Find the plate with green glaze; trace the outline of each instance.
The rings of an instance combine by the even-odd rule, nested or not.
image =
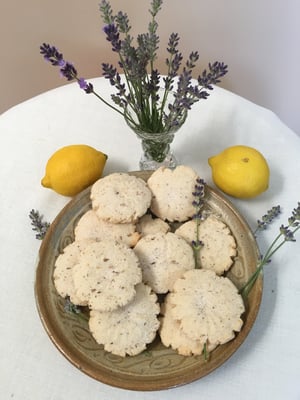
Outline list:
[[[107,352],[93,338],[88,327],[88,310],[83,309],[82,314],[85,318],[65,311],[65,300],[58,295],[54,286],[53,275],[55,260],[65,247],[74,240],[74,229],[81,216],[91,208],[90,193],[90,187],[71,200],[58,215],[49,228],[40,248],[39,259],[36,272],[35,293],[37,308],[44,327],[49,337],[59,351],[76,367],[89,376],[99,381],[112,386],[131,390],[146,391],[167,389],[192,382],[199,379],[212,372],[230,358],[245,340],[255,321],[261,303],[263,283],[261,277],[257,280],[246,302],[246,311],[242,317],[244,321],[242,329],[233,340],[218,347],[210,353],[207,361],[201,356],[181,356],[171,349],[163,346],[158,335],[145,351],[136,356],[120,357]],[[227,199],[218,192],[207,186],[205,198],[205,206],[210,213],[214,213],[229,226],[237,244],[237,255],[234,260],[234,264],[227,274],[237,287],[241,288],[247,281],[256,268],[259,255],[259,251],[254,237],[246,221]],[[147,180],[151,173],[147,171],[132,172],[132,174]]]

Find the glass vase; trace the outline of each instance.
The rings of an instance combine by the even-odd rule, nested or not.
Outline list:
[[[172,151],[171,146],[175,136],[175,134],[183,125],[186,119],[187,113],[184,112],[179,120],[177,120],[175,125],[166,130],[165,126],[163,132],[159,132],[147,131],[140,126],[136,122],[132,122],[133,118],[129,119],[125,118],[127,124],[141,141],[142,149],[142,154],[139,163],[140,170],[155,170],[161,166],[165,166],[171,168],[175,168],[178,162]]]
[[[144,132],[136,128],[131,127],[139,139],[141,139],[142,150],[142,154],[139,162],[139,166],[141,170],[155,170],[161,166],[165,166],[171,168],[175,168],[177,165],[177,160],[173,153],[171,149],[171,145],[173,141],[175,135],[175,131],[166,132],[158,133],[148,132]]]

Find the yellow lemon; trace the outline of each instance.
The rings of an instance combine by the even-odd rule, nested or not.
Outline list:
[[[77,145],[71,145],[63,147],[58,150],[51,156],[46,165],[45,175],[41,181],[42,186],[53,189],[54,191],[65,196],[73,196],[77,194],[100,178],[102,174],[107,158],[107,155],[87,145],[79,144]]]
[[[220,153],[209,158],[208,162],[212,170],[212,177],[215,184],[224,192],[234,197],[241,198],[248,198],[255,197],[267,190],[269,183],[270,170],[266,160],[262,154],[257,150],[251,147],[240,145],[235,145],[237,146],[228,147]]]

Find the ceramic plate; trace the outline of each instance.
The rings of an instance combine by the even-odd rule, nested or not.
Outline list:
[[[216,348],[210,355],[209,361],[205,362],[203,356],[195,356],[185,357],[162,345],[158,337],[144,352],[136,356],[123,358],[111,354],[103,350],[102,346],[98,345],[89,332],[87,321],[75,315],[67,313],[64,309],[65,301],[57,294],[53,282],[53,270],[56,257],[60,254],[65,246],[74,240],[74,227],[79,219],[91,206],[89,195],[91,189],[86,189],[67,204],[51,225],[41,245],[36,275],[35,294],[39,314],[46,331],[54,344],[67,359],[80,370],[99,381],[119,388],[144,391],[165,389],[184,384],[194,381],[210,373],[224,363],[239,347],[243,343],[252,327],[257,315],[261,300],[262,292],[262,279],[258,280],[251,292],[246,306],[248,310],[243,314],[244,324],[242,330],[233,340]],[[211,188],[207,187],[206,194],[206,208],[219,216],[230,228],[236,240],[238,253],[233,266],[227,276],[240,288],[256,268],[259,251],[256,242],[249,227],[243,218],[225,198]],[[145,180],[150,176],[150,172],[133,172]]]

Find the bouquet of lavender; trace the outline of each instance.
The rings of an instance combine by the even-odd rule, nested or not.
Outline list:
[[[61,74],[69,80],[77,80],[80,87],[87,93],[93,93],[102,101],[122,115],[132,128],[140,132],[157,133],[167,133],[175,130],[183,124],[192,105],[202,99],[206,99],[213,88],[227,72],[227,65],[221,62],[209,63],[208,67],[194,81],[192,77],[193,71],[199,58],[199,53],[193,50],[183,65],[183,54],[178,50],[179,38],[178,33],[171,33],[168,43],[166,63],[167,69],[166,75],[162,76],[154,66],[159,46],[158,23],[156,18],[164,0],[152,0],[150,9],[151,19],[148,26],[148,31],[137,36],[135,45],[133,36],[130,34],[131,28],[127,14],[120,11],[115,15],[108,0],[102,0],[100,4],[100,12],[105,25],[103,29],[107,39],[111,45],[112,51],[117,53],[119,57],[119,63],[118,68],[108,63],[102,63],[103,76],[109,80],[115,91],[111,96],[111,103],[95,92],[92,84],[80,77],[72,64],[64,60],[63,56],[55,47],[45,43],[39,49],[44,58],[53,65],[59,67]],[[123,71],[123,76],[118,72],[119,68]]]

